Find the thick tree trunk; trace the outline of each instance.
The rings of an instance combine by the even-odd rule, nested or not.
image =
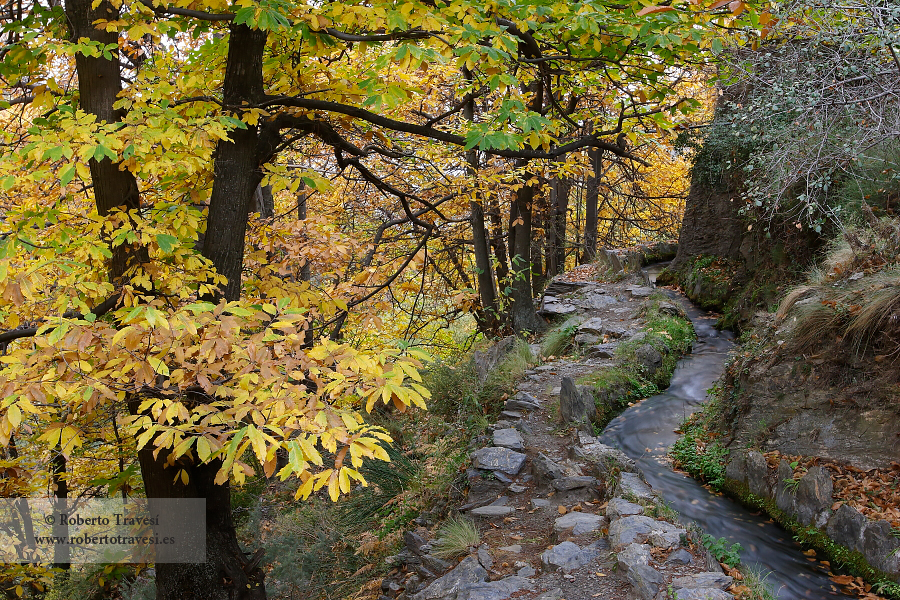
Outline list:
[[[505,241],[504,229],[499,207],[495,201],[489,201],[491,228],[491,236],[490,243],[496,263],[496,275],[499,293],[502,295],[508,293],[504,290],[509,284],[509,262],[507,248]]]
[[[512,247],[512,296],[511,317],[513,329],[518,333],[542,331],[547,325],[536,313],[532,297],[531,262],[532,207],[534,199],[535,189],[530,185],[524,185],[515,193],[514,208],[514,218],[511,224],[511,236],[514,240]],[[523,179],[530,179],[530,174],[524,174]]]
[[[585,186],[585,213],[584,248],[581,258],[581,263],[587,263],[593,260],[597,252],[599,184],[601,176],[601,161],[602,151],[598,149],[591,149],[588,154],[592,168],[591,175],[587,178]]]
[[[550,214],[548,219],[550,227],[548,231],[547,240],[549,249],[548,256],[547,277],[551,278],[565,271],[565,251],[568,207],[570,184],[566,179],[556,176],[551,181],[549,208]]]
[[[227,278],[226,284],[220,287],[220,293],[227,301],[238,300],[241,294],[241,276],[248,216],[254,192],[263,178],[258,162],[258,127],[248,125],[243,129],[235,129],[230,134],[230,140],[218,142],[214,167],[214,179],[207,222],[207,234],[204,241],[203,254],[212,261],[218,273]],[[262,74],[262,60],[266,39],[266,32],[251,29],[244,25],[232,25],[224,83],[223,97],[225,106],[234,110],[246,102],[252,104],[262,100],[264,93]]]
[[[139,453],[147,497],[207,498],[207,555],[204,563],[171,565],[157,564],[157,600],[260,600],[265,598],[261,572],[253,565],[246,564],[237,542],[231,517],[230,488],[213,484],[218,465],[189,466],[190,484],[174,483],[177,470],[164,468],[165,452],[160,452],[158,461],[153,459],[149,445]],[[219,145],[216,162],[216,176],[205,245],[213,248],[214,263],[220,273],[231,274],[225,295],[240,293],[240,272],[248,208],[254,190],[261,180],[256,162],[255,129],[234,131],[235,141]],[[112,59],[75,55],[81,106],[101,121],[114,122],[118,116],[112,106],[121,88],[118,58],[114,50]],[[225,103],[239,107],[244,89],[262,90],[261,68],[265,34],[236,26],[237,34],[232,37],[226,79]],[[115,208],[140,209],[140,201],[137,183],[131,172],[108,159],[90,162],[94,195],[98,211],[105,215]],[[67,0],[65,8],[74,40],[84,37],[106,44],[118,44],[117,33],[95,29],[92,24],[97,19],[116,20],[118,11],[106,0],[93,9],[91,0]],[[114,250],[108,273],[112,281],[122,280],[131,260],[145,258],[144,250],[123,246]],[[219,242],[234,243],[235,248],[223,252]],[[131,397],[128,402],[133,412],[137,409],[138,399]],[[247,147],[253,150],[248,160]]]

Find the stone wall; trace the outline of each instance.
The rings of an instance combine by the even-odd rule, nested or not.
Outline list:
[[[830,474],[825,468],[818,466],[810,468],[799,480],[794,479],[793,468],[783,459],[777,469],[770,468],[764,456],[757,451],[732,451],[732,457],[726,468],[726,488],[743,499],[747,492],[762,500],[771,513],[779,511],[786,517],[804,526],[813,526],[833,541],[851,551],[858,552],[872,568],[877,569],[896,581],[900,581],[900,538],[894,536],[889,522],[885,520],[871,520],[846,503],[835,504],[833,496],[833,482]]]

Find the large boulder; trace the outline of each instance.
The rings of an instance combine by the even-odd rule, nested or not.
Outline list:
[[[483,469],[502,472],[511,475],[515,475],[519,473],[526,460],[526,455],[506,448],[486,447],[476,451],[475,454],[474,466],[479,469]]]
[[[805,525],[813,524],[818,527],[824,526],[827,520],[832,502],[833,484],[832,479],[828,471],[820,466],[814,466],[801,478],[796,495],[796,505],[798,520]]]
[[[489,375],[515,347],[518,339],[514,336],[507,336],[496,343],[486,350],[482,351],[475,351],[473,357],[476,373],[479,381],[483,383],[487,379]]]

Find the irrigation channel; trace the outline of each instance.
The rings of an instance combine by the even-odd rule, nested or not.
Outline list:
[[[731,543],[740,543],[743,548],[741,559],[747,567],[769,574],[767,581],[779,599],[827,599],[852,597],[834,590],[834,583],[829,579],[826,567],[802,554],[802,549],[787,532],[766,518],[751,512],[732,500],[712,493],[693,479],[672,470],[664,457],[678,436],[674,433],[684,419],[700,408],[706,398],[707,390],[723,372],[727,353],[735,347],[732,333],[719,331],[714,328],[715,320],[679,297],[693,324],[698,338],[691,354],[680,361],[675,371],[669,389],[629,408],[610,423],[601,436],[602,442],[619,448],[638,463],[649,483],[681,516],[684,523],[695,522],[707,533],[716,538],[724,537]]]

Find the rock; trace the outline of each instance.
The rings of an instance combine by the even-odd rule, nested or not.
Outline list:
[[[530,410],[537,410],[541,407],[539,401],[533,396],[527,392],[519,391],[514,398],[506,400],[504,408],[507,410],[515,411]]]
[[[595,400],[590,388],[583,386],[576,386],[573,380],[568,377],[563,377],[561,387],[559,399],[560,413],[560,419],[563,424],[576,423],[579,428],[590,432],[592,428],[591,422],[596,418],[596,409]]]
[[[622,498],[617,497],[610,500],[607,505],[606,514],[607,517],[611,522],[623,516],[642,515],[644,510],[642,506],[627,501]]]
[[[512,492],[513,493],[521,493],[527,490],[527,487],[517,484],[513,484],[509,486],[508,491]]]
[[[610,343],[593,346],[587,349],[586,353],[589,358],[595,358],[610,359],[614,358],[617,345],[618,344]]]
[[[598,293],[589,293],[579,304],[582,308],[590,310],[600,310],[618,302],[616,299],[606,294]]]
[[[683,308],[673,303],[669,302],[660,302],[658,305],[658,311],[663,314],[671,316],[680,317],[685,318],[686,314]]]
[[[536,575],[536,570],[531,565],[527,565],[517,570],[517,576],[525,578],[532,577]]]
[[[627,578],[634,588],[640,598],[644,600],[654,600],[665,581],[664,577],[657,571],[651,567],[639,564],[630,569],[626,574]]]
[[[828,471],[819,465],[811,468],[801,479],[796,493],[796,505],[799,521],[805,525],[813,524],[818,527],[824,526],[827,520],[829,510],[832,503],[833,485],[832,479]]]
[[[633,543],[627,546],[616,555],[618,567],[623,573],[638,565],[649,565],[650,560],[649,545]]]
[[[625,336],[628,332],[627,328],[621,325],[615,324],[606,324],[603,328],[603,334],[611,337],[618,338]]]
[[[603,320],[598,317],[593,317],[580,324],[577,330],[577,334],[590,334],[595,336],[602,337],[604,333]]]
[[[754,451],[750,451],[747,455],[747,483],[750,493],[765,499],[773,499],[773,494],[768,481],[768,467],[765,458],[761,453]]]
[[[554,489],[562,492],[580,488],[596,486],[597,481],[594,477],[586,476],[568,476],[554,479],[551,484]]]
[[[498,471],[493,471],[493,475],[501,482],[505,484],[510,484],[514,481],[510,477],[501,471],[497,470]]]
[[[426,545],[427,541],[423,537],[412,531],[406,531],[404,534],[404,543],[409,550],[415,554],[420,556],[426,553],[421,550],[421,547]]]
[[[633,471],[635,467],[634,461],[628,457],[620,450],[604,444],[595,441],[588,443],[583,443],[581,447],[577,447],[573,448],[573,456],[591,461],[595,466],[599,478],[605,480],[609,478],[612,473]]]
[[[744,485],[747,485],[747,475],[746,454],[740,451],[733,452],[729,461],[726,466],[725,475],[726,479],[737,482]]]
[[[605,522],[604,517],[593,514],[573,511],[556,519],[554,525],[554,531],[559,532],[565,531],[571,529],[573,535],[580,535],[599,530]]]
[[[547,508],[551,506],[550,500],[538,498],[532,498],[531,503],[536,508]]]
[[[537,314],[549,317],[570,315],[579,309],[573,304],[558,301],[548,302],[547,303],[546,298]]]
[[[581,346],[588,346],[596,344],[602,340],[602,337],[591,333],[577,333],[574,339],[575,343]]]
[[[678,600],[733,600],[734,596],[729,593],[717,588],[681,588],[674,591]]]
[[[516,336],[507,336],[496,343],[488,349],[484,351],[475,351],[473,357],[477,377],[479,381],[483,383],[489,375],[515,347],[517,340]]]
[[[486,570],[490,571],[493,565],[493,561],[491,556],[487,548],[483,547],[479,547],[477,551],[477,557],[480,563]]]
[[[640,299],[649,297],[653,290],[649,287],[645,287],[635,287],[629,289],[630,296],[633,298]]]
[[[429,554],[424,554],[422,557],[422,564],[430,571],[437,574],[442,574],[450,570],[454,566],[453,563],[449,562]]]
[[[651,533],[648,539],[651,545],[658,548],[669,549],[677,547],[681,545],[681,540],[687,533],[686,529],[680,528],[666,524],[671,526],[667,527],[662,527],[658,529],[654,529]]]
[[[521,470],[526,460],[526,455],[506,448],[483,448],[476,451],[474,465],[477,468],[498,471],[512,475],[518,474]]]
[[[662,354],[649,344],[642,344],[635,349],[635,358],[645,374],[648,376],[653,376],[661,368],[663,360]]]
[[[596,545],[592,545],[582,549],[577,545],[572,542],[566,541],[547,550],[541,555],[542,564],[549,570],[561,570],[566,573],[579,568],[587,564],[599,555]]]
[[[891,524],[886,519],[867,523],[862,533],[860,551],[871,565],[887,573],[897,575],[900,571],[900,539],[893,536]]]
[[[425,589],[412,596],[412,600],[434,600],[447,598],[455,595],[461,588],[483,582],[486,580],[488,574],[475,557],[469,556],[462,561],[452,570],[434,581]]]
[[[776,505],[782,511],[791,516],[796,515],[795,504],[795,496],[796,488],[792,488],[788,483],[793,477],[793,470],[790,465],[786,460],[782,459],[779,464],[776,475],[775,496]]]
[[[523,439],[520,433],[514,428],[510,428],[506,429],[498,429],[493,432],[493,440],[494,446],[506,448],[513,450],[523,450],[524,446]]]
[[[537,484],[540,486],[546,486],[550,485],[552,480],[566,476],[564,468],[560,465],[542,453],[539,453],[537,457],[533,459],[532,464],[533,473]]]
[[[533,586],[529,580],[518,576],[512,576],[500,580],[475,584],[460,588],[455,595],[455,600],[503,600],[523,589],[529,589]]]
[[[517,420],[523,418],[523,413],[520,411],[515,411],[505,410],[500,413],[501,417],[508,419]]]
[[[564,594],[561,588],[556,587],[540,595],[536,600],[559,600],[563,598]]]
[[[733,578],[727,575],[721,573],[711,572],[704,572],[692,575],[676,578],[672,580],[671,585],[675,590],[686,588],[716,588],[724,590],[733,583]]]
[[[472,515],[481,517],[492,518],[506,516],[515,512],[515,508],[508,506],[503,506],[490,505],[472,509],[469,511]]]
[[[636,542],[644,542],[653,530],[656,523],[654,519],[644,516],[624,516],[612,522],[609,528],[609,541],[612,547],[616,548]]]
[[[618,483],[616,487],[616,496],[632,496],[638,500],[643,500],[650,501],[654,500],[654,495],[650,486],[643,481],[637,473],[622,472]]]
[[[505,546],[497,549],[504,552],[515,553],[517,554],[522,552],[522,546],[518,544],[513,544],[515,545]]]
[[[867,518],[850,505],[842,504],[838,509],[831,517],[827,523],[826,532],[829,537],[836,542],[852,550],[861,550],[863,546],[862,534],[867,523]]]
[[[682,548],[680,548],[671,553],[666,561],[666,564],[689,565],[693,562],[693,557],[690,552]]]

